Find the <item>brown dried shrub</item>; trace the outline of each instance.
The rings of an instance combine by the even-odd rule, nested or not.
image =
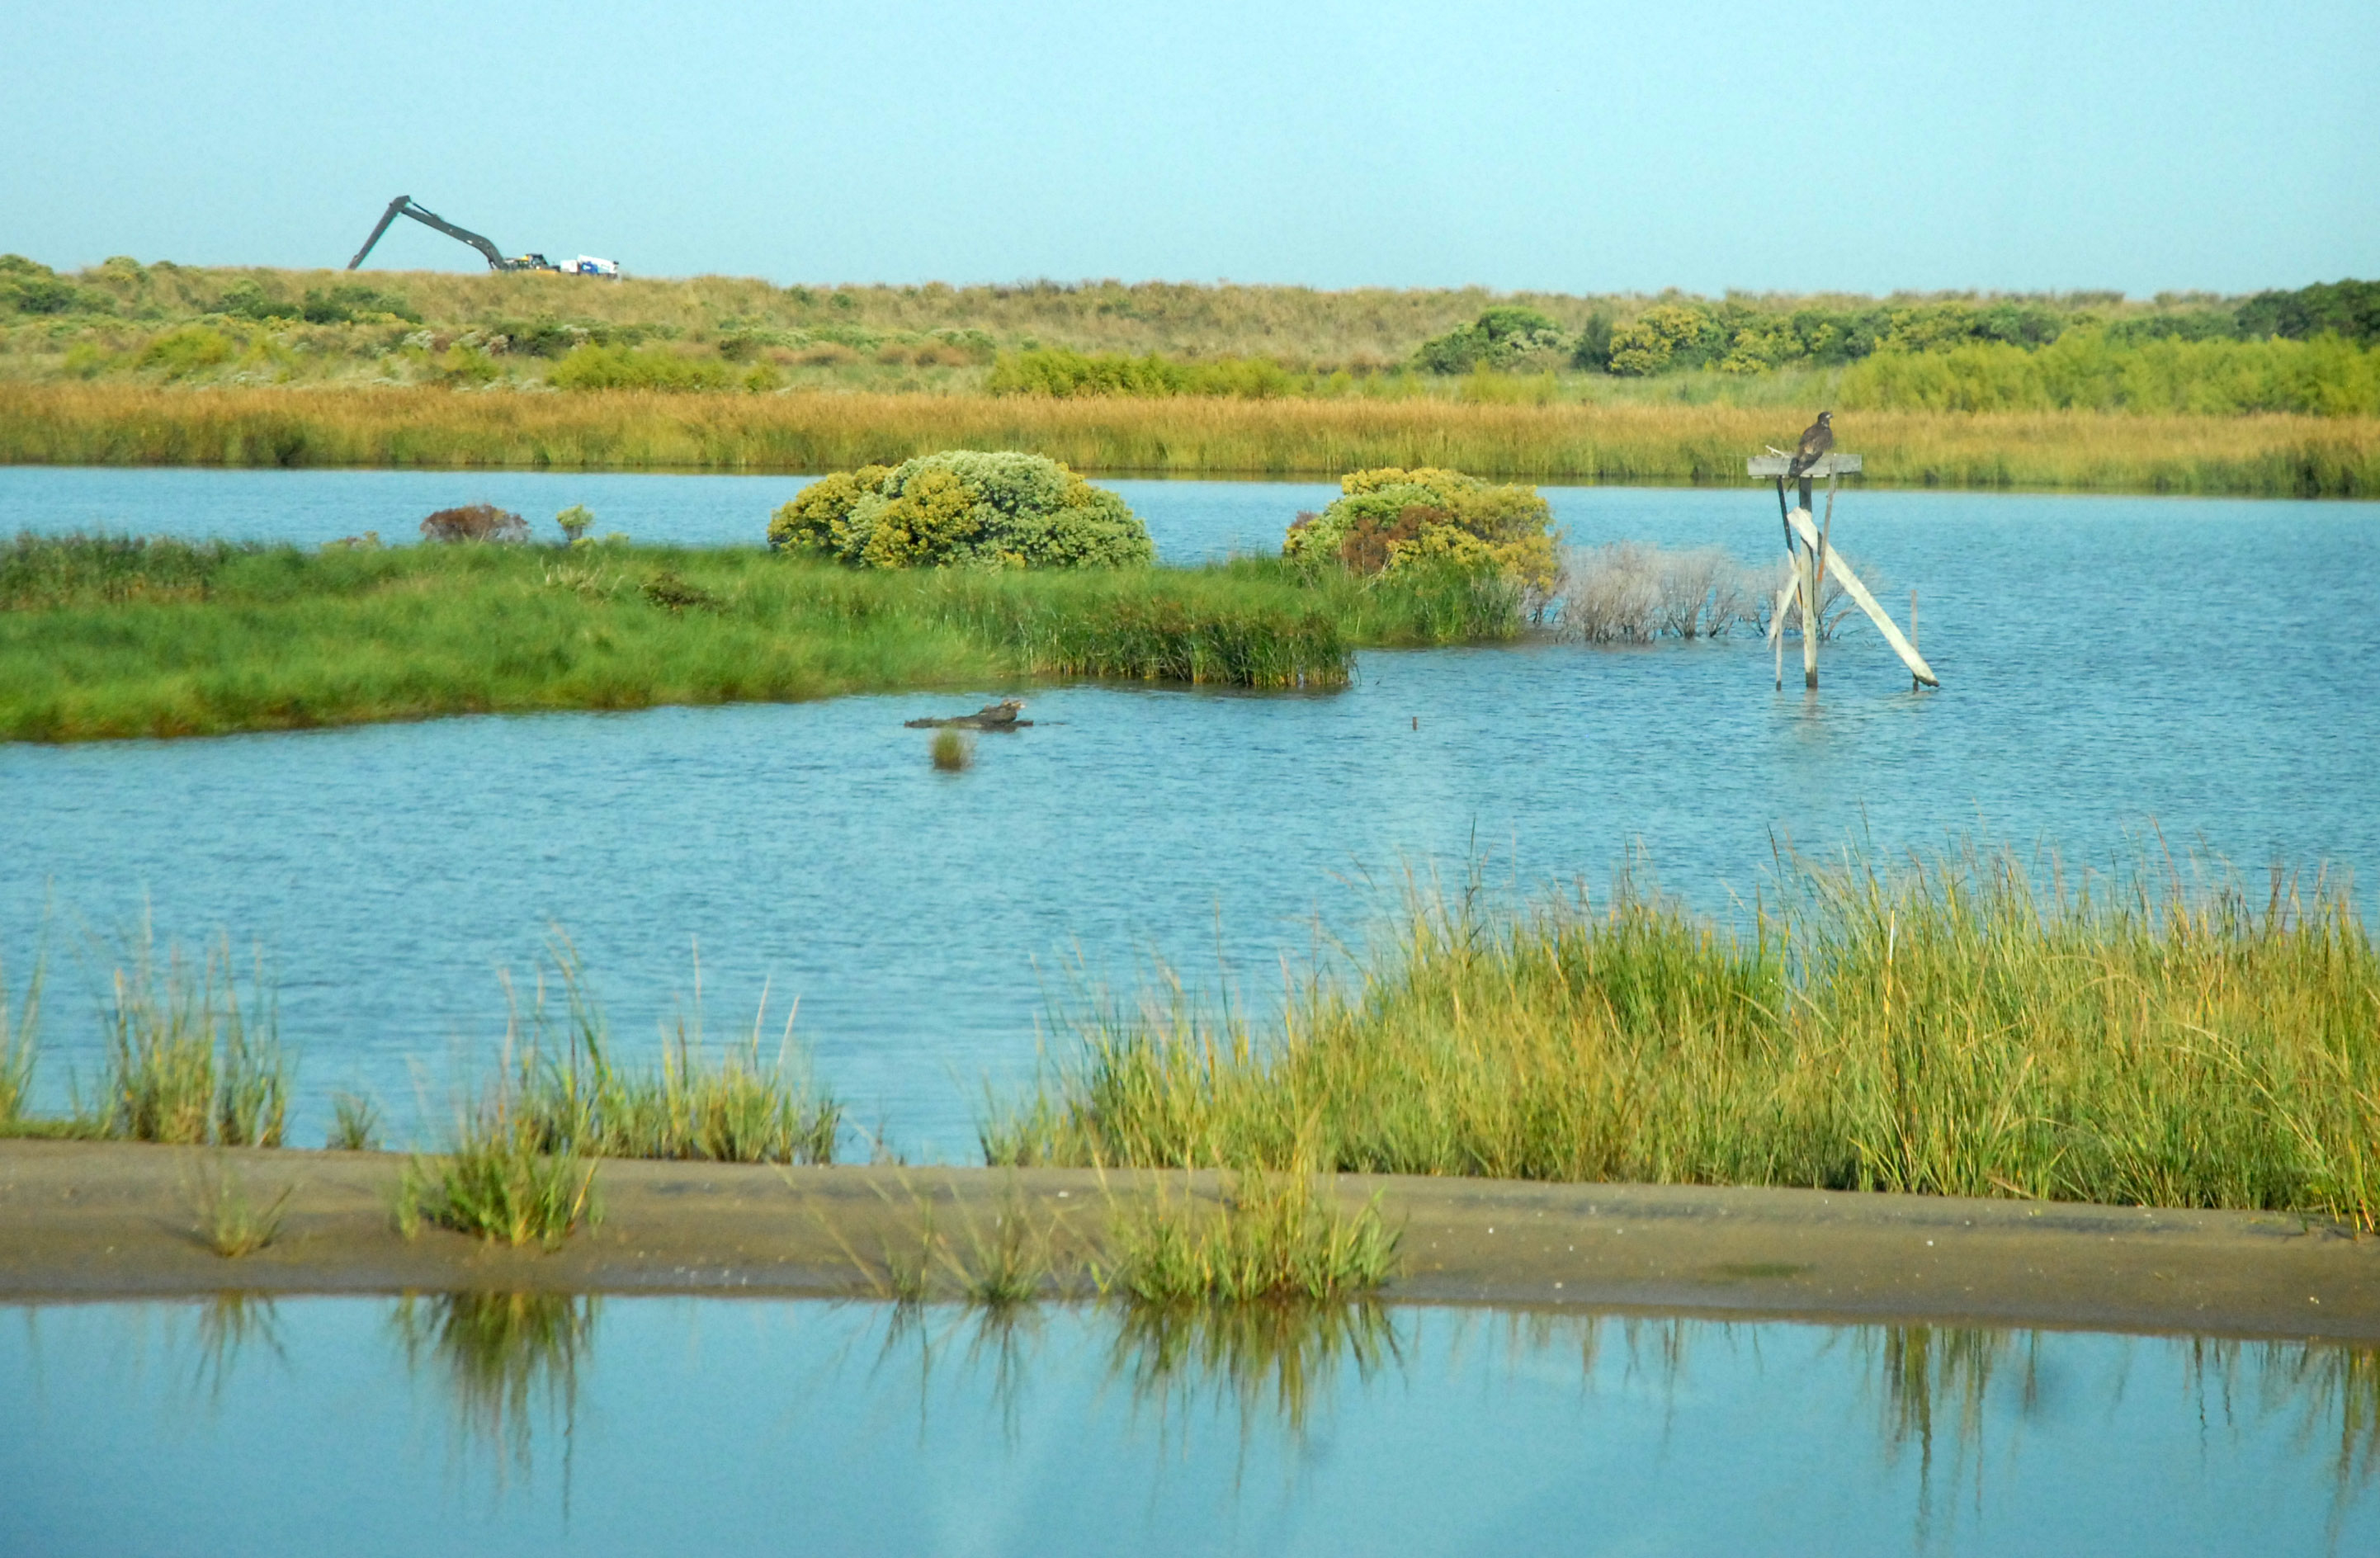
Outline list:
[[[426,541],[444,542],[484,542],[526,543],[530,538],[529,527],[521,516],[484,503],[437,511],[423,519],[419,531]]]

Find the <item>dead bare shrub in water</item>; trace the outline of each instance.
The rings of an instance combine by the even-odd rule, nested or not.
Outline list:
[[[483,503],[433,512],[421,522],[420,532],[425,541],[443,542],[476,542],[526,543],[530,538],[529,527],[522,516]]]
[[[1564,635],[1592,643],[1649,642],[1663,637],[1688,639],[1722,636],[1737,625],[1756,622],[1758,591],[1751,571],[1720,547],[1674,552],[1629,541],[1567,554],[1559,583],[1561,603],[1558,625]]]

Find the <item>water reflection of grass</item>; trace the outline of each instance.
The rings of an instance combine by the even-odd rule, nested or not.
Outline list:
[[[1116,1310],[1111,1372],[1130,1382],[1135,1397],[1162,1421],[1179,1419],[1203,1403],[1235,1410],[1245,1438],[1257,1426],[1271,1422],[1300,1438],[1344,1369],[1364,1381],[1403,1363],[1406,1349],[1386,1308],[1373,1301],[1314,1302],[1276,1300],[1252,1303],[1195,1302],[1126,1305]]]
[[[217,1294],[197,1307],[194,1384],[212,1401],[218,1401],[239,1359],[249,1352],[261,1350],[285,1366],[289,1362],[284,1327],[273,1300],[267,1296],[233,1291]]]
[[[2252,895],[2218,864],[2197,875],[2167,860],[2112,878],[2063,879],[2056,864],[1973,847],[1902,866],[1791,862],[1740,934],[1625,879],[1603,907],[1579,898],[1507,914],[1473,890],[1451,901],[1422,899],[1351,986],[1316,980],[1288,1004],[1276,1032],[1195,1006],[1172,987],[1087,1015],[1077,1065],[985,1132],[990,1160],[1016,1163],[1281,1167],[1304,1159],[1325,1170],[1587,1181],[1767,1185],[2309,1212],[2380,1224],[2380,1028],[2373,1021],[2380,954],[2341,882],[2275,880]]]
[[[396,1305],[391,1320],[411,1371],[435,1373],[443,1382],[463,1439],[493,1446],[527,1472],[539,1416],[568,1431],[576,1418],[581,1368],[592,1347],[599,1301],[590,1296],[541,1293],[467,1292],[404,1297]]]

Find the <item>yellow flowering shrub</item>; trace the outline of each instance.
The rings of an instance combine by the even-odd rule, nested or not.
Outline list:
[[[1451,469],[1383,468],[1350,473],[1342,481],[1342,495],[1318,514],[1301,515],[1285,538],[1283,554],[1293,559],[1338,562],[1359,573],[1384,573],[1415,566],[1443,566],[1498,572],[1542,594],[1553,588],[1557,560],[1549,505],[1532,486],[1494,483]]]

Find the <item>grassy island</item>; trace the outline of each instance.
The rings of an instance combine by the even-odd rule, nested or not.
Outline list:
[[[1374,579],[1257,560],[1201,568],[1148,567],[1054,571],[856,570],[761,550],[482,544],[301,549],[128,539],[23,537],[0,547],[0,738],[49,741],[201,735],[496,712],[813,699],[848,693],[1014,684],[1035,678],[1107,677],[1261,688],[1343,686],[1358,648],[1498,639],[1521,630],[1517,592],[1466,575],[1407,573]]]

